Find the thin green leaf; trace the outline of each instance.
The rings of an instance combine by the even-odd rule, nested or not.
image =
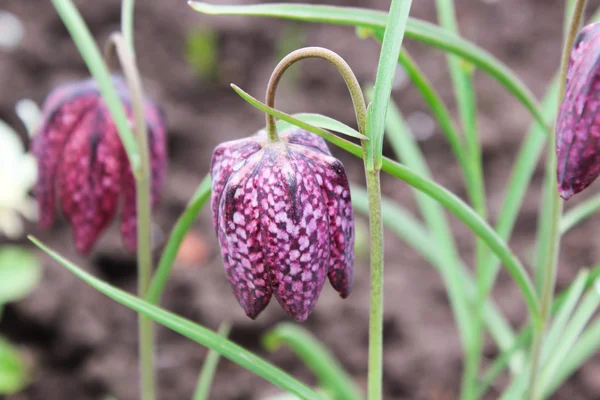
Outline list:
[[[513,167],[505,190],[504,201],[497,218],[497,222],[495,227],[498,234],[503,240],[509,241],[524,198],[534,173],[546,141],[543,128],[534,122],[521,146]],[[558,81],[554,79],[544,98],[542,105],[542,111],[549,123],[555,119],[558,106]],[[497,257],[490,255],[486,269],[487,273],[487,287],[492,287],[500,267]]]
[[[46,246],[35,238],[30,236],[29,239],[37,246],[79,278],[108,297],[184,336],[206,347],[213,349],[225,357],[277,386],[294,394],[303,399],[322,399],[314,391],[277,367],[212,331],[206,328],[151,304],[135,296],[129,294],[102,281],[83,270]]]
[[[174,264],[175,258],[183,240],[196,219],[199,213],[210,197],[211,183],[210,176],[206,176],[200,184],[185,210],[178,219],[170,235],[161,257],[156,271],[149,287],[147,299],[152,304],[158,304],[162,293]]]
[[[263,342],[266,348],[270,351],[274,351],[283,344],[287,344],[302,360],[307,367],[314,372],[322,386],[327,389],[334,399],[355,400],[360,400],[362,396],[359,390],[354,383],[328,349],[314,337],[311,333],[297,325],[286,323],[280,323],[272,330],[268,332],[264,338]]]
[[[198,383],[194,395],[193,400],[207,400],[209,396],[210,391],[216,370],[220,359],[220,355],[217,351],[210,349],[205,359],[203,367],[199,377]],[[231,327],[231,325],[227,322],[222,322],[218,329],[217,334],[224,338],[228,337]]]
[[[371,142],[366,144],[367,159],[366,164],[367,169],[380,171],[381,167],[386,114],[396,71],[398,58],[401,48],[407,21],[411,6],[413,0],[392,0],[381,48],[374,89],[372,105],[367,131]]]
[[[429,195],[445,207],[467,225],[476,235],[482,239],[499,258],[522,292],[531,314],[534,319],[538,319],[538,299],[532,284],[522,264],[493,229],[478,215],[458,197],[441,186],[430,180],[423,177],[400,164],[383,157],[382,170]],[[362,157],[362,149],[358,146],[321,129],[297,120],[287,114],[269,107],[234,85],[231,86],[245,100],[260,110],[318,135],[337,146],[358,157]]]
[[[568,354],[560,364],[548,385],[543,387],[544,396],[548,397],[559,387],[578,369],[588,360],[598,353],[600,346],[600,319],[596,319],[592,325],[588,327]]]
[[[484,393],[487,388],[506,366],[509,360],[505,358],[507,350],[504,351],[492,364],[482,379],[482,383],[479,389],[480,394]],[[577,287],[580,283],[576,280],[564,290],[556,296],[552,306],[552,315],[560,314],[564,306],[570,307],[568,300],[572,296],[574,296],[573,291],[578,292],[581,290]],[[518,349],[524,349],[530,346],[530,341],[532,337],[531,323],[527,323],[521,330],[518,335],[513,346],[509,351],[513,352]],[[600,277],[600,267],[596,267],[586,271],[583,289],[587,290],[593,286],[595,281]],[[553,346],[549,344],[547,351],[552,351]],[[524,376],[522,384],[525,384],[527,376]]]
[[[550,386],[556,372],[574,346],[577,340],[600,305],[600,282],[597,281],[594,288],[590,289],[584,298],[566,327],[555,347],[546,349],[549,356],[548,360],[544,363],[541,376],[541,387],[544,388]],[[546,346],[547,342],[543,344]]]
[[[299,120],[318,127],[340,133],[350,137],[356,138],[362,140],[369,140],[369,138],[361,134],[354,129],[332,118],[320,114],[310,113],[299,113],[291,115],[295,118]],[[278,121],[277,129],[284,130],[294,126],[284,121]]]
[[[441,272],[446,266],[445,261],[439,252],[431,252],[432,237],[422,224],[405,209],[384,197],[382,201],[382,213],[385,226],[399,238],[404,241],[416,251],[435,268]],[[515,339],[509,324],[495,305],[492,300],[486,299],[484,304],[485,310],[484,318],[491,335],[502,350],[510,349]],[[357,186],[351,186],[353,209],[368,216],[368,197],[365,189]],[[461,275],[469,301],[475,301],[475,287],[472,276],[467,267],[461,262],[459,266]],[[513,362],[515,369],[520,367],[521,362],[518,357],[513,357]]]
[[[444,266],[440,271],[446,287],[453,312],[455,316],[459,333],[465,350],[469,345],[472,326],[471,312],[466,297],[466,292],[459,269],[460,258],[455,245],[453,234],[448,225],[442,208],[432,199],[422,192],[413,189],[416,201],[437,249],[441,254]],[[409,168],[426,178],[431,179],[431,173],[424,157],[400,111],[393,101],[390,101],[385,120],[387,135],[387,139],[401,162]]]
[[[563,235],[580,223],[584,221],[600,211],[600,194],[597,194],[572,208],[563,215],[560,226],[561,232]]]
[[[542,355],[542,362],[545,362],[555,351],[560,345],[564,333],[576,307],[586,287],[586,283],[589,275],[589,270],[585,269],[579,272],[576,278],[572,283],[566,296],[562,301],[562,305],[553,320],[549,330],[544,340]]]
[[[29,374],[25,363],[22,357],[16,349],[2,337],[0,337],[0,395],[6,395],[15,393],[23,389],[29,381]]]
[[[35,286],[40,282],[42,270],[40,263],[37,257],[29,250],[25,248],[13,246],[5,246],[0,249],[0,305],[21,299],[31,292]]]
[[[501,353],[492,363],[487,369],[480,381],[477,390],[477,395],[480,399],[485,394],[489,387],[505,369],[511,358],[513,358],[515,354],[524,348],[530,343],[533,332],[530,325],[529,325],[522,329],[515,339],[513,344],[510,348],[503,351]]]
[[[106,66],[100,51],[83,19],[71,0],[52,0],[57,12],[65,25],[78,49],[90,72],[98,84],[99,88],[117,128],[122,142],[134,171],[138,170],[140,162],[139,148],[129,124],[127,117],[119,96],[113,84],[110,72]]]
[[[453,121],[450,113],[446,105],[422,71],[404,48],[399,57],[399,63],[402,65],[411,81],[420,93],[424,100],[431,110],[432,114],[436,119],[462,169],[466,177],[469,172],[469,166],[465,151],[463,149],[463,142],[459,133]],[[379,39],[381,35],[377,34],[375,38]]]
[[[580,335],[591,318],[600,305],[600,293],[597,287],[593,287],[587,294],[568,323],[564,332],[560,339],[553,348],[548,347],[547,342],[543,342],[542,353],[550,356],[542,365],[540,380],[542,392],[546,392],[547,388],[552,387],[555,375],[571,351]],[[504,393],[501,399],[511,400],[517,398],[521,398],[526,391],[530,372],[528,367],[526,372],[516,377]]]
[[[467,60],[494,78],[521,102],[534,116],[543,127],[549,128],[539,109],[536,99],[527,87],[510,69],[488,52],[465,40],[433,24],[409,17],[406,27],[406,37],[443,49]],[[384,30],[387,22],[387,13],[380,11],[360,8],[335,6],[282,3],[250,5],[212,5],[207,3],[190,1],[190,6],[197,11],[207,14],[218,15],[238,15],[272,17],[343,25],[370,28],[376,30]]]

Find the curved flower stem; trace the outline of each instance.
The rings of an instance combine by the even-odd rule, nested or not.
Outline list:
[[[352,70],[345,60],[333,51],[320,47],[307,47],[293,51],[281,60],[272,73],[268,85],[266,95],[266,104],[274,108],[276,90],[279,82],[285,71],[296,62],[308,58],[320,58],[329,62],[337,68],[345,82],[349,90],[353,103],[360,134],[366,135],[366,106],[362,90]],[[268,136],[271,141],[278,141],[275,119],[272,115],[266,114],[266,123]]]
[[[381,398],[382,388],[383,332],[383,228],[381,215],[380,169],[368,169],[366,142],[362,140],[362,147],[369,201],[369,212],[371,255],[371,293],[370,300],[368,389],[369,399],[375,400]],[[308,58],[321,58],[331,63],[338,69],[348,88],[351,96],[356,116],[359,132],[367,137],[367,110],[362,90],[351,68],[339,55],[332,51],[321,47],[308,47],[294,51],[282,59],[272,73],[266,92],[266,103],[269,107],[274,108],[276,88],[284,72],[295,62]],[[268,136],[271,141],[279,141],[275,124],[275,118],[267,113],[266,120]]]
[[[550,135],[548,142],[548,155],[546,187],[549,196],[545,196],[549,201],[548,207],[550,219],[548,225],[547,240],[541,243],[547,245],[543,252],[547,256],[542,259],[537,270],[538,277],[537,281],[541,283],[540,304],[540,322],[534,328],[534,334],[531,353],[531,364],[529,388],[530,392],[530,399],[537,400],[542,398],[541,388],[539,382],[539,376],[542,352],[541,351],[545,329],[549,318],[556,276],[557,261],[560,242],[560,223],[563,203],[558,195],[556,173],[557,158],[555,149],[556,141],[555,135]],[[564,44],[560,68],[560,82],[559,99],[561,100],[564,95],[570,52],[582,22],[585,8],[586,0],[577,0],[571,17]]]
[[[135,136],[140,150],[140,162],[136,177],[137,236],[138,282],[138,288],[139,296],[143,298],[147,296],[149,285],[151,280],[152,268],[150,227],[151,221],[150,190],[150,169],[148,135],[144,112],[144,98],[141,82],[135,60],[128,44],[120,33],[115,33],[110,36],[106,50],[106,58],[109,65],[113,54],[117,55],[131,94],[134,119]],[[140,313],[139,318],[139,354],[141,389],[141,399],[146,400],[155,400],[154,375],[154,337],[152,320]]]
[[[129,50],[135,59],[135,50],[133,40],[133,17],[135,5],[135,0],[123,0],[121,6],[121,29],[125,42],[129,46]]]

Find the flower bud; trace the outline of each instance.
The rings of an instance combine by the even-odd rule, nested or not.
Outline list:
[[[583,28],[577,37],[570,55],[564,98],[561,105],[556,127],[557,173],[559,194],[565,200],[588,187],[600,175],[600,115],[599,111],[600,103],[600,24],[596,23]]]
[[[216,148],[213,154],[211,169],[212,179],[212,207],[213,223],[217,233],[226,272],[236,298],[248,316],[254,319],[265,308],[273,294],[286,312],[298,321],[305,320],[314,307],[327,277],[334,288],[344,299],[351,291],[354,254],[354,229],[349,184],[342,163],[331,155],[323,139],[311,133],[298,129],[291,129],[281,133],[279,142],[269,142],[264,132],[249,138],[223,143]]]
[[[59,202],[61,210],[72,226],[75,245],[79,252],[88,253],[114,216],[122,201],[121,231],[125,245],[131,252],[137,248],[135,182],[129,162],[114,122],[94,80],[89,79],[61,85],[54,89],[47,98],[43,107],[43,120],[32,144],[39,166],[39,176],[34,192],[39,203],[41,228],[50,228],[55,218],[56,198]],[[145,100],[144,109],[148,127],[151,167],[152,191],[152,207],[156,205],[166,170],[166,129],[164,119],[157,105]],[[133,121],[131,102],[126,85],[120,77],[114,76],[113,81],[127,112],[131,125]]]

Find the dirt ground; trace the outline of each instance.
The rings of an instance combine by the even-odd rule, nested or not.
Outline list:
[[[163,105],[168,119],[170,165],[168,179],[156,217],[157,224],[167,233],[208,169],[211,151],[218,142],[250,135],[263,125],[263,116],[237,96],[228,86],[232,81],[261,99],[271,70],[281,56],[282,37],[292,37],[294,46],[321,45],[339,52],[354,69],[362,85],[374,82],[379,45],[356,38],[351,28],[253,18],[209,17],[193,12],[184,0],[156,1],[138,2],[135,24],[137,55],[148,93]],[[101,295],[46,258],[44,280],[31,296],[7,308],[0,325],[0,333],[9,337],[29,356],[36,378],[28,389],[9,400],[103,399],[110,394],[121,400],[137,398],[136,314]],[[444,286],[436,270],[389,233],[386,238],[385,399],[456,399],[461,374],[461,349]],[[214,329],[223,318],[233,321],[232,339],[312,384],[316,380],[287,348],[269,355],[260,345],[261,336],[278,322],[289,320],[275,303],[268,307],[256,321],[248,320],[230,293],[207,211],[202,211],[166,289],[163,307]],[[563,0],[456,0],[462,34],[506,62],[540,98],[559,61]],[[87,76],[86,67],[48,0],[0,0],[0,8],[13,12],[25,23],[26,37],[20,49],[0,55],[0,117],[17,126],[12,109],[17,100],[27,97],[41,103],[50,89],[58,83]],[[355,268],[355,288],[349,299],[342,301],[330,287],[326,287],[315,310],[304,326],[325,343],[362,387],[366,387],[369,271],[367,261],[359,256]],[[530,121],[527,111],[491,79],[478,72],[476,81],[487,193],[491,218],[498,213],[510,167]],[[280,87],[277,106],[289,112],[319,112],[353,125],[353,110],[343,82],[327,63],[308,59]],[[135,291],[135,259],[122,249],[116,226],[105,235],[89,259],[76,255],[67,225],[62,221],[49,233],[36,232],[54,248],[89,271],[120,288]],[[158,368],[159,399],[189,399],[207,350],[168,330],[158,328]],[[593,265],[600,257],[600,249],[594,245],[600,229],[596,218],[565,236],[560,260],[559,287],[564,287],[582,265]],[[251,400],[278,393],[275,387],[225,359],[219,366],[212,394],[212,399]],[[464,198],[460,172],[437,125],[432,135],[421,141],[436,180]],[[543,171],[537,170],[510,245],[526,263],[531,259]],[[186,37],[196,29],[215,30],[217,75],[201,79],[185,59]],[[92,2],[76,1],[97,40],[102,44],[119,23],[119,0]],[[570,400],[600,398],[600,357],[595,356],[552,398]],[[447,102],[454,103],[443,53],[411,41],[406,45]],[[526,320],[525,304],[507,274],[501,273],[493,295],[515,327]],[[400,85],[393,94],[407,117],[428,109],[411,85]],[[383,193],[417,213],[409,186],[383,176]],[[465,260],[472,260],[473,235],[453,216],[449,217]],[[335,150],[355,184],[364,183],[361,162]],[[435,20],[434,0],[414,1],[412,16]],[[388,0],[336,0],[331,3],[387,9]],[[486,345],[486,359],[491,359],[496,351],[491,342]],[[423,120],[412,125],[415,131],[427,130]],[[491,391],[490,400],[499,394]]]

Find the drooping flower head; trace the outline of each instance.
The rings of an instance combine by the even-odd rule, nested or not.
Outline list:
[[[39,176],[34,192],[39,203],[41,228],[49,228],[54,221],[57,198],[63,213],[72,226],[75,245],[78,251],[84,253],[89,252],[100,235],[108,225],[122,202],[121,232],[126,247],[133,252],[136,247],[136,218],[135,181],[116,127],[94,80],[88,79],[59,86],[50,93],[43,106],[43,121],[33,141],[33,151],[38,160]],[[149,135],[152,183],[152,206],[156,205],[166,170],[166,129],[162,114],[154,103],[147,100],[144,106]],[[113,81],[124,104],[131,124],[133,119],[127,87],[120,76],[114,76]]]
[[[576,39],[571,53],[564,96],[557,121],[556,136],[557,156],[558,160],[557,173],[559,194],[565,200],[588,187],[600,175],[600,23],[594,23],[582,29]]]
[[[344,299],[351,291],[354,253],[354,228],[349,185],[342,163],[331,155],[323,139],[311,133],[298,129],[290,129],[280,134],[280,142],[269,142],[264,132],[249,138],[224,143],[218,146],[213,153],[211,169],[212,183],[212,209],[213,223],[217,233],[226,272],[236,298],[248,316],[254,319],[267,305],[273,294],[286,312],[299,321],[305,320],[314,307],[327,277],[334,288]]]

